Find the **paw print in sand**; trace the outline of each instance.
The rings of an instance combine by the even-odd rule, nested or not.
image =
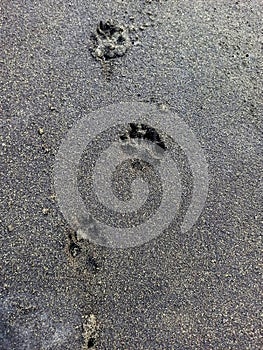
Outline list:
[[[130,123],[129,127],[125,134],[121,135],[120,139],[122,143],[122,148],[124,152],[134,156],[136,156],[145,161],[157,165],[161,160],[163,158],[166,147],[160,136],[156,130],[144,124],[140,124]]]
[[[111,20],[106,22],[100,21],[95,34],[93,36],[95,44],[94,51],[94,55],[99,59],[106,61],[118,57],[123,56],[131,45],[131,41],[130,41],[128,29],[116,23]]]

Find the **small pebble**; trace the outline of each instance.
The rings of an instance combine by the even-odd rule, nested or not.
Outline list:
[[[9,232],[12,232],[14,229],[13,225],[11,223],[9,226],[8,224],[8,228],[7,226]]]
[[[49,210],[48,208],[43,208],[42,211],[43,214],[46,215],[48,214]]]
[[[44,130],[41,126],[38,130],[39,135],[43,135],[44,134]]]

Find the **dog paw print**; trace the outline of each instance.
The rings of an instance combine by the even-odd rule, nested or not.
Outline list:
[[[95,40],[94,54],[97,58],[105,61],[119,57],[123,56],[131,45],[131,42],[129,36],[129,29],[116,23],[110,20],[106,22],[100,21],[95,34],[92,36]]]
[[[130,123],[129,127],[124,134],[120,135],[121,144],[123,151],[131,155],[136,156],[147,162],[153,163],[159,162],[163,157],[166,147],[160,136],[156,130],[144,124],[140,124]]]

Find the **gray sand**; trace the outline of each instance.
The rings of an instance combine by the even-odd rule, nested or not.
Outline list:
[[[1,188],[0,221],[1,229],[0,350],[111,349],[260,350],[260,267],[261,259],[260,216],[262,183],[260,179],[262,168],[260,157],[262,102],[262,27],[263,7],[261,1],[147,1],[139,0],[131,1],[13,1],[3,0],[2,4],[1,53],[2,82],[0,132],[1,172]],[[78,240],[74,231],[61,214],[55,196],[52,173],[56,155],[63,139],[71,127],[82,117],[95,110],[124,101],[156,103],[179,115],[194,132],[206,155],[210,176],[208,197],[201,215],[193,228],[184,234],[174,225],[153,240],[135,248],[115,249],[95,245],[87,240]],[[111,52],[108,39],[96,39],[98,23],[112,20],[123,28],[130,28],[125,49],[118,47]],[[112,43],[121,42],[117,34]]]

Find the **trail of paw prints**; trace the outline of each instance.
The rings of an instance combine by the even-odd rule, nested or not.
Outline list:
[[[143,244],[158,236],[173,222],[184,232],[190,229],[198,218],[205,203],[208,185],[208,170],[204,154],[194,134],[178,115],[159,110],[156,105],[143,103],[121,103],[121,104],[109,106],[81,119],[69,132],[62,144],[56,158],[54,169],[54,183],[60,208],[75,232],[96,244],[113,247],[124,248]]]

